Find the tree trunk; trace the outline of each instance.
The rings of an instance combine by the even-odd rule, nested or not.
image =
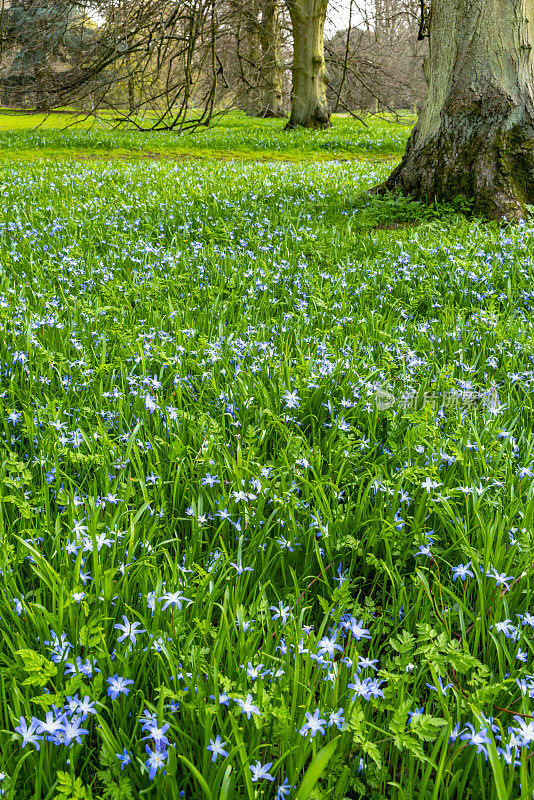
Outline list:
[[[233,0],[232,5],[236,28],[235,32],[236,52],[239,71],[239,86],[236,98],[236,103],[247,115],[258,116],[261,112],[261,56],[259,10],[259,0]]]
[[[327,128],[331,126],[330,111],[327,100],[326,91],[328,80],[325,62],[324,43],[324,30],[328,0],[286,0],[291,18],[294,44],[292,79],[292,106],[290,119],[286,128],[291,129],[301,126],[311,128]]]
[[[263,0],[262,7],[261,36],[264,105],[263,116],[276,118],[285,117],[283,90],[284,66],[282,55],[281,29],[279,15],[280,11],[278,0]]]
[[[459,196],[472,199],[475,212],[494,218],[517,219],[523,215],[525,203],[534,203],[534,59],[532,46],[534,38],[534,0],[433,0],[429,28],[429,59],[427,65],[429,88],[426,105],[410,138],[402,162],[377,192],[398,188],[404,193],[425,201],[449,201]]]
[[[128,103],[129,111],[132,115],[134,112],[136,107],[135,96],[135,91],[134,78],[131,74],[128,79]]]

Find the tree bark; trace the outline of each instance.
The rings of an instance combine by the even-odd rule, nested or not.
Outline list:
[[[422,201],[449,201],[461,196],[472,200],[474,212],[492,218],[516,219],[523,216],[525,204],[534,202],[534,59],[532,46],[534,38],[534,0],[433,0],[429,28],[430,51],[427,66],[429,89],[426,105],[410,138],[402,162],[378,191],[397,189]]]
[[[282,57],[281,25],[279,16],[280,12],[278,0],[263,0],[262,6],[261,37],[263,84],[263,117],[286,117],[284,106],[283,86],[285,69]]]
[[[330,114],[326,93],[328,79],[325,62],[324,33],[328,0],[286,0],[291,19],[293,33],[292,106],[290,119],[286,128],[306,127],[316,129],[331,127]]]

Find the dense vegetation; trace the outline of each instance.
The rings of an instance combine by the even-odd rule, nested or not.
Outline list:
[[[1,421],[0,592],[1,786],[7,799],[128,798],[384,798],[500,800],[532,797],[534,774],[531,762],[534,616],[529,601],[533,556],[533,244],[529,226],[503,227],[466,218],[452,208],[428,210],[402,199],[374,199],[361,193],[387,175],[392,164],[368,159],[343,163],[259,163],[214,161],[5,161],[0,169],[3,215],[0,226]],[[367,141],[368,155],[398,140],[398,126],[378,141],[359,125],[345,121],[306,140],[333,158]],[[40,135],[58,149],[81,135],[3,133],[1,146],[16,148]],[[272,141],[254,121],[246,141]],[[226,130],[226,148],[238,151],[243,140]],[[221,128],[201,134],[217,150]]]

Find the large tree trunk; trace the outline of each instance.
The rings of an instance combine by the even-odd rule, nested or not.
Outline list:
[[[330,128],[330,111],[327,100],[326,91],[328,80],[325,62],[324,43],[324,30],[328,0],[286,0],[291,17],[294,47],[292,76],[293,80],[291,116],[287,126],[289,129],[301,126],[311,128]]]
[[[449,201],[460,195],[474,200],[474,211],[493,218],[515,219],[522,216],[525,203],[534,202],[534,58],[532,46],[534,39],[534,0],[432,0],[429,35],[430,51],[427,66],[429,90],[425,108],[409,140],[403,160],[379,191],[398,188],[404,193],[425,201]]]
[[[283,85],[285,68],[282,57],[282,43],[281,38],[282,34],[279,15],[280,11],[278,0],[263,0],[262,7],[261,36],[263,84],[263,117],[286,117],[284,106]]]

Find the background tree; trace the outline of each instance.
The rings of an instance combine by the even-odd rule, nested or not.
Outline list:
[[[114,108],[119,119],[128,120],[141,129],[182,129],[208,123],[213,118],[220,68],[217,58],[218,32],[225,28],[217,0],[162,0],[104,0],[89,2],[77,0],[75,7],[72,0],[17,0],[2,13],[2,84],[4,93],[17,98],[16,85],[22,81],[12,74],[18,61],[24,65],[24,82],[35,85],[41,107],[47,110],[67,105],[88,109],[93,113],[100,108]],[[29,11],[39,20],[36,33],[23,22],[30,20]],[[54,38],[44,33],[41,20],[53,19],[54,25],[47,21],[46,31],[54,30]],[[79,43],[74,57],[67,45],[71,40]],[[22,12],[22,25],[17,23],[19,7]]]
[[[422,66],[427,50],[427,42],[418,40],[420,0],[377,0],[370,4],[355,0],[349,0],[349,24],[346,30],[340,30],[326,40],[325,46],[327,67],[330,78],[327,95],[333,112],[344,111],[357,114],[362,110],[372,111],[404,109],[418,110],[426,96],[426,86]]]
[[[411,136],[402,162],[379,190],[398,189],[419,199],[448,201],[460,195],[473,199],[475,211],[493,217],[517,218],[523,215],[525,203],[534,202],[534,0],[433,0],[430,14],[428,75],[429,87],[427,103]]]
[[[286,67],[283,55],[284,42],[283,37],[283,12],[279,0],[261,0],[261,27],[260,38],[262,57],[262,73],[263,93],[262,116],[269,117],[285,117],[284,78]]]
[[[117,119],[143,129],[153,128],[183,130],[201,124],[209,124],[215,115],[238,107],[250,115],[283,117],[290,105],[290,64],[293,62],[292,115],[288,126],[329,127],[330,105],[336,110],[391,109],[415,105],[415,98],[424,92],[419,75],[420,53],[413,57],[413,44],[417,45],[415,17],[406,10],[420,0],[7,0],[1,15],[1,42],[0,87],[4,104],[49,110],[65,105],[93,113],[113,108]],[[348,21],[345,13],[335,16],[342,4],[355,10],[347,31],[337,31],[331,19]],[[325,58],[325,22],[328,7],[331,15],[326,43],[327,65],[333,81],[328,88]]]
[[[236,54],[237,64],[237,79],[236,106],[250,115],[259,115],[261,106],[261,72],[260,27],[260,0],[232,0],[230,5],[231,13],[230,18],[231,26],[235,30],[232,51]]]
[[[20,105],[33,105],[46,108],[51,87],[58,82],[65,71],[73,68],[83,57],[94,33],[95,26],[83,7],[74,2],[56,2],[52,0],[42,0],[38,2],[30,0],[13,0],[3,9],[1,32],[2,53],[5,57],[2,73],[2,84],[4,91],[9,93],[11,100]]]
[[[328,0],[285,0],[291,18],[293,42],[292,84],[291,103],[291,115],[287,126],[289,129],[301,126],[311,128],[330,128],[330,111],[326,91],[328,80],[325,59],[324,37]]]
[[[285,79],[286,66],[283,52],[285,43],[283,14],[279,0],[231,0],[228,22],[232,32],[230,48],[226,50],[226,55],[221,53],[221,59],[227,62],[230,83],[235,85],[235,105],[250,115],[257,116],[276,117],[285,116]]]

